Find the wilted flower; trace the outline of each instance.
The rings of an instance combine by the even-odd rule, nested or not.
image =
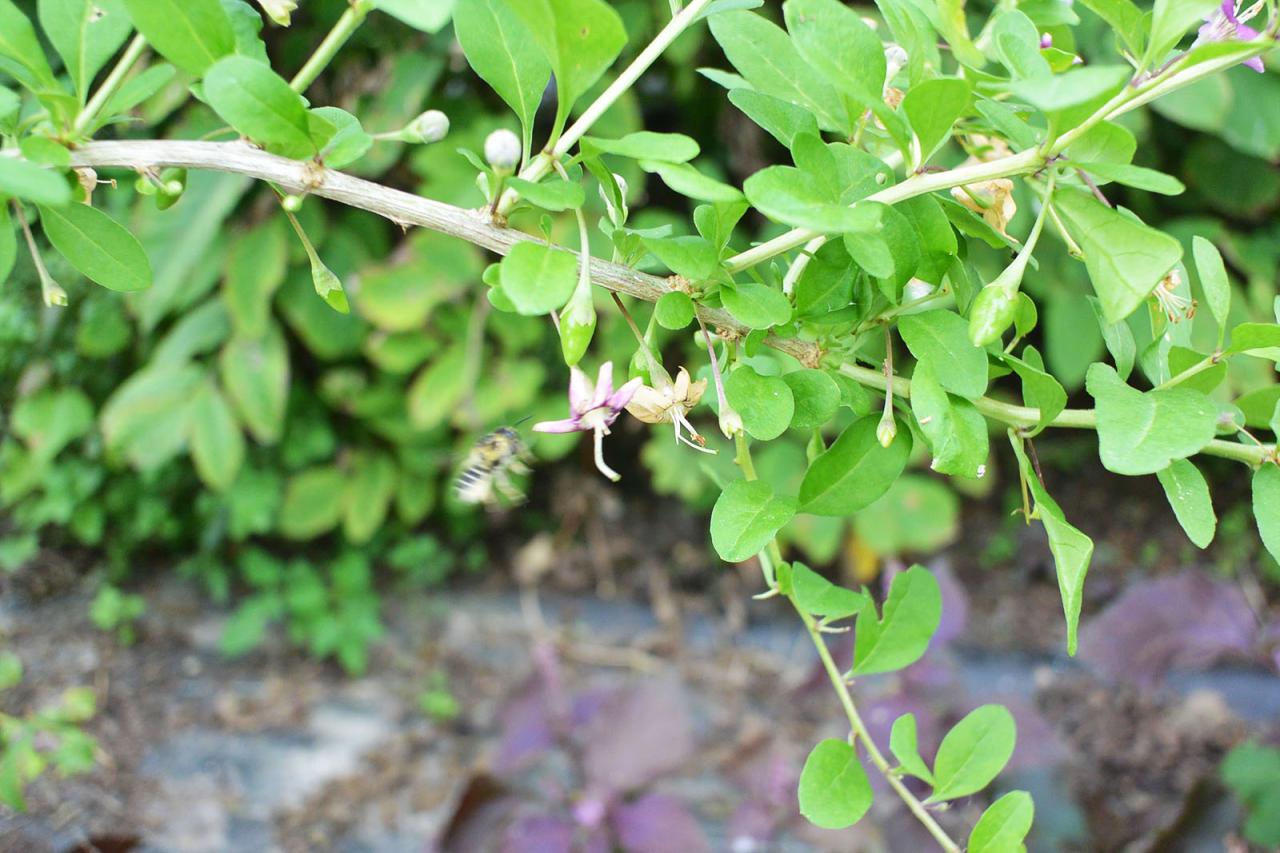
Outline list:
[[[639,420],[650,424],[673,423],[676,440],[702,451],[711,452],[704,447],[705,442],[685,416],[701,399],[707,387],[707,380],[703,379],[694,382],[686,368],[681,367],[674,382],[664,372],[653,374],[656,387],[642,385],[637,389],[626,410]],[[682,432],[687,429],[693,440],[685,438]]]
[[[990,226],[1003,235],[1007,236],[1006,227],[1015,214],[1017,209],[1013,196],[1013,182],[1005,177],[959,187],[953,187],[951,191],[952,197],[963,206],[979,214]]]
[[[1182,284],[1182,278],[1175,268],[1169,272],[1157,285],[1153,293],[1158,305],[1170,323],[1177,323],[1183,320],[1193,318],[1197,307],[1194,300],[1177,292]]]
[[[1259,0],[1243,11],[1239,10],[1238,0],[1223,0],[1221,6],[1205,19],[1205,24],[1199,29],[1197,38],[1193,46],[1209,43],[1230,40],[1251,41],[1260,37],[1259,32],[1245,25],[1245,22],[1256,16],[1264,6],[1263,0]],[[1243,64],[1259,73],[1264,73],[1265,68],[1261,57],[1254,57]]]
[[[270,19],[280,26],[289,26],[291,19],[291,14],[297,7],[297,0],[258,0],[259,4]]]
[[[486,161],[496,169],[511,171],[520,163],[521,151],[521,142],[514,132],[506,129],[498,129],[489,134],[484,143],[484,153]]]
[[[884,53],[886,65],[886,77],[885,75],[886,86],[895,77],[899,70],[907,64],[909,58],[907,52],[901,46],[891,43],[885,44]]]
[[[595,464],[599,471],[614,482],[621,477],[604,462],[602,452],[603,437],[609,434],[609,428],[636,394],[642,383],[639,378],[629,381],[615,391],[613,387],[613,367],[611,362],[605,362],[600,368],[594,388],[588,376],[576,367],[571,368],[569,391],[570,417],[564,420],[541,422],[533,426],[534,431],[550,433],[594,432]]]

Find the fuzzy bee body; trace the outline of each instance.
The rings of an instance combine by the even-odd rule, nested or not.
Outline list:
[[[493,504],[499,492],[508,500],[519,503],[525,498],[510,480],[510,473],[524,474],[529,471],[525,461],[527,450],[517,431],[511,427],[502,427],[481,438],[472,448],[455,483],[456,495],[461,502],[472,504]]]

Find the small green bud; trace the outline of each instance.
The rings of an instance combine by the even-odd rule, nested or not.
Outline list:
[[[146,176],[139,176],[135,181],[135,191],[144,196],[154,196],[157,192],[157,188]]]
[[[560,336],[563,356],[567,366],[576,366],[585,354],[593,338],[597,322],[597,317],[588,292],[586,298],[580,299],[575,297],[564,310],[560,316]]]
[[[429,144],[443,140],[450,130],[450,121],[447,115],[442,111],[433,109],[425,111],[403,128],[398,136],[402,141],[420,144]]]
[[[484,153],[486,161],[496,170],[507,172],[514,170],[520,161],[522,146],[519,138],[512,131],[505,129],[498,129],[489,134],[484,143]]]
[[[744,425],[740,414],[730,406],[727,400],[720,405],[719,420],[719,428],[727,439],[733,440],[744,431]]]
[[[288,194],[282,200],[282,206],[287,212],[294,213],[298,212],[301,208],[303,203],[303,197],[295,194]]]
[[[173,206],[181,197],[185,189],[187,174],[186,169],[168,170],[162,178],[162,183],[156,197],[157,209],[165,210]]]
[[[897,434],[897,430],[896,421],[891,411],[887,410],[883,415],[877,427],[876,435],[878,441],[882,447],[887,448],[892,444]]]
[[[983,347],[999,340],[1003,334],[1013,323],[1017,309],[1018,295],[1017,287],[1008,287],[998,280],[985,286],[979,293],[970,309],[969,326],[970,341],[976,346]]]
[[[297,0],[258,0],[259,4],[271,20],[278,25],[288,27],[291,22],[291,14],[297,7]]]

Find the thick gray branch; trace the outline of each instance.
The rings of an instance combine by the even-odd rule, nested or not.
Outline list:
[[[419,226],[454,236],[504,256],[516,243],[536,239],[517,230],[495,226],[484,210],[465,209],[425,198],[307,162],[295,161],[267,153],[243,142],[157,141],[103,141],[86,143],[72,153],[73,166],[139,169],[173,167],[234,173],[273,183],[289,192],[314,195],[380,215],[399,224]],[[591,278],[597,286],[652,302],[673,288],[667,280],[594,257],[591,261]],[[770,337],[768,344],[814,366],[820,353],[815,345],[799,340]],[[722,310],[699,306],[698,315],[707,323],[730,333],[745,334],[749,331]]]

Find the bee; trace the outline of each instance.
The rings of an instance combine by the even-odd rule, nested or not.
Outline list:
[[[497,492],[514,503],[523,502],[524,496],[510,480],[510,473],[527,474],[530,470],[526,463],[528,451],[517,430],[510,426],[504,426],[489,433],[477,441],[470,451],[455,484],[456,495],[461,502],[471,504],[492,504],[496,502]]]

